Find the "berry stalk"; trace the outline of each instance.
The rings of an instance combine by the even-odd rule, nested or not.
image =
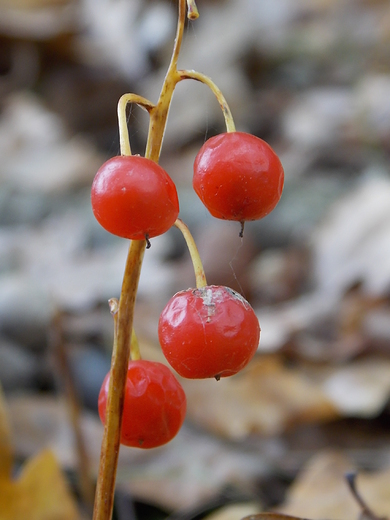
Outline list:
[[[187,0],[187,11],[188,9],[187,15],[190,20],[194,20],[198,18],[199,17],[199,13],[196,4],[194,0]]]
[[[207,286],[206,276],[204,270],[197,247],[195,241],[190,232],[188,226],[180,219],[176,219],[175,225],[182,233],[187,245],[190,254],[194,269],[197,290]]]
[[[130,144],[128,128],[126,114],[126,108],[129,103],[134,103],[138,105],[150,113],[155,106],[155,105],[145,98],[141,96],[131,93],[127,93],[122,95],[118,103],[117,112],[118,116],[119,136],[120,147],[121,155],[125,155],[127,156],[132,155]]]
[[[179,70],[178,73],[180,77],[180,80],[188,79],[192,79],[202,83],[209,87],[215,96],[219,104],[223,114],[225,121],[226,128],[227,132],[235,132],[236,129],[233,117],[229,106],[224,96],[218,86],[207,76],[199,72],[192,70]]]

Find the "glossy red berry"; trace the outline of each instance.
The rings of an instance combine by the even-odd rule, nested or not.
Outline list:
[[[207,286],[200,289],[190,289],[178,293],[171,298],[160,316],[158,328],[159,339],[164,355],[172,367],[183,377],[192,378],[226,377],[236,373],[249,363],[258,348],[260,333],[260,328],[258,320],[250,304],[240,295],[231,289],[221,286]]]
[[[150,238],[163,234],[173,225],[178,216],[179,210],[179,203],[175,185],[164,169],[152,160],[139,156],[118,156],[110,159],[101,166],[96,175],[92,185],[91,198],[93,213],[100,224],[109,232],[124,238],[139,240]]]
[[[277,204],[281,196],[284,183],[284,173],[282,165],[278,157],[269,145],[259,138],[250,134],[239,132],[222,133],[207,140],[198,153],[194,163],[193,187],[204,204],[213,216],[217,218],[242,222],[260,219],[269,214]]]
[[[177,434],[184,420],[186,411],[186,396],[180,384],[168,367],[160,363],[144,360],[138,360],[129,362],[128,368],[125,393],[121,435],[121,443],[127,446],[145,448],[153,448],[167,443]],[[100,418],[105,424],[107,399],[110,373],[108,373],[103,382],[99,396],[98,405]]]

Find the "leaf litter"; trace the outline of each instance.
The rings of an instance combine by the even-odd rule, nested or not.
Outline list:
[[[259,230],[254,228],[251,257],[257,252],[257,265],[246,263],[237,273],[238,281],[252,277],[244,286],[254,288],[254,300],[262,329],[259,353],[244,373],[230,380],[185,382],[189,398],[188,422],[178,442],[152,454],[122,449],[118,484],[138,498],[175,510],[184,509],[214,497],[227,483],[250,491],[251,498],[258,498],[258,483],[283,482],[287,495],[278,515],[265,514],[257,520],[287,520],[281,513],[314,519],[357,520],[362,513],[346,484],[345,471],[357,470],[356,487],[377,516],[389,516],[389,444],[388,431],[390,317],[389,292],[390,273],[389,250],[390,191],[388,174],[389,96],[389,75],[383,59],[387,51],[390,10],[386,1],[341,3],[333,1],[244,1],[224,7],[225,23],[216,2],[209,2],[200,34],[190,30],[188,50],[193,58],[193,38],[209,52],[197,54],[208,69],[215,70],[217,83],[228,84],[227,96],[238,109],[248,97],[246,124],[258,133],[278,133],[291,183],[302,180],[294,205],[286,205],[288,241],[277,220],[268,219]],[[34,287],[49,289],[40,301],[41,309],[52,296],[83,322],[95,314],[94,306],[116,293],[124,246],[88,247],[102,239],[83,222],[84,207],[60,216],[51,214],[34,228],[13,225],[9,210],[1,228],[2,286],[20,324]],[[48,213],[57,200],[47,200],[56,193],[71,193],[79,184],[86,185],[100,156],[88,140],[71,138],[53,112],[49,117],[35,97],[22,92],[7,99],[1,131],[8,167],[1,175],[12,189],[6,188],[3,202],[17,190],[16,171],[29,188],[44,195],[40,215]],[[27,493],[32,479],[44,487],[45,477],[56,487],[59,468],[46,448],[51,447],[63,468],[74,470],[77,465],[71,432],[62,399],[39,395],[7,396],[13,434],[11,448],[8,420],[2,411],[0,421],[1,482],[14,493]],[[158,286],[166,295],[178,280],[163,255],[150,267],[141,296],[148,311],[136,317],[146,340],[145,357],[160,358],[151,324],[156,318],[158,302],[147,302]],[[205,123],[213,130],[215,99],[183,118],[184,108],[188,103],[188,92],[183,90],[172,110],[172,130],[167,135],[168,150],[178,140],[189,142]],[[142,64],[118,55],[111,39],[109,52],[98,61],[114,56],[112,64],[127,73],[134,80],[148,68],[145,48],[141,49]],[[96,418],[85,412],[82,420],[95,474],[102,430]],[[317,176],[329,187],[331,176],[341,178],[338,188],[345,194],[335,201],[333,195],[317,199],[309,188],[306,202],[302,185],[313,187]],[[99,35],[99,18],[109,5],[97,6],[84,2],[85,14],[93,9],[95,30],[89,41],[98,47],[109,38],[107,30]],[[28,133],[29,118],[20,117],[24,110],[52,127],[54,134],[38,127]],[[10,480],[10,468],[14,466],[13,449],[17,460],[33,457],[19,477]],[[322,81],[320,70],[344,87],[312,87]],[[377,42],[368,48],[370,67],[362,73],[368,34]],[[266,74],[283,79],[283,88],[274,84],[267,94]],[[144,14],[138,1],[115,8]],[[47,172],[67,153],[73,154],[73,161],[63,161],[52,177]],[[214,55],[225,47],[231,50],[215,69]],[[327,443],[343,446],[342,452],[318,452]],[[324,50],[332,49],[336,64],[324,64]],[[360,61],[347,53],[349,44],[358,44]],[[119,33],[126,42],[134,35],[125,28],[125,16]],[[209,223],[203,215],[197,215],[192,221],[208,229]],[[250,24],[236,23],[246,10],[251,14]],[[31,149],[42,167],[32,171]],[[263,102],[272,90],[276,109]],[[76,38],[86,60],[89,46]],[[158,83],[154,73],[149,80],[148,92]],[[78,332],[81,344],[94,334]],[[212,24],[235,29],[217,31],[209,29]],[[367,436],[360,439],[358,425],[365,425]],[[47,138],[55,145],[50,155],[45,147]],[[23,26],[29,14],[20,9],[19,14]],[[185,167],[190,173],[192,157],[188,153]],[[31,506],[41,511],[43,506],[31,498]],[[249,510],[233,509],[237,519]],[[39,23],[32,30],[48,36]],[[22,154],[12,154],[12,149],[22,145]],[[332,160],[320,162],[321,155],[330,154]],[[182,211],[193,211],[193,199]],[[266,500],[258,508],[276,505]],[[22,276],[12,290],[13,277]],[[48,325],[49,312],[40,319]],[[354,179],[346,179],[352,166]],[[319,222],[320,208],[327,210]],[[383,74],[373,70],[380,63]],[[295,248],[295,267],[290,253]],[[58,498],[65,508],[68,499]],[[65,15],[66,29],[72,21]],[[1,317],[5,320],[7,313],[3,306]],[[35,2],[18,2],[22,7]],[[175,150],[175,159],[184,152]],[[203,101],[203,91],[195,98]],[[34,519],[33,513],[21,517]]]

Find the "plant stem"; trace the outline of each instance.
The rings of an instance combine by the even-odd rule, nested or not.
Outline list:
[[[133,322],[135,301],[144,253],[148,240],[131,242],[126,265],[118,309],[116,304],[112,299],[110,306],[114,316],[114,342],[106,410],[106,419],[101,450],[100,465],[95,500],[93,520],[110,520],[112,516],[117,466],[118,460],[126,378],[130,351],[132,359],[139,359],[140,355],[136,338],[133,332]],[[155,105],[143,97],[132,94],[125,94],[118,102],[118,115],[121,155],[131,155],[131,149],[127,125],[126,108],[128,103],[135,103],[146,109],[150,116],[149,129],[145,157],[158,163],[170,105],[175,87],[181,78],[177,70],[177,62],[183,36],[187,1],[189,18],[195,19],[198,15],[195,0],[179,0],[179,12],[176,36],[171,61],[163,84],[158,103]]]
[[[187,6],[188,10],[187,15],[190,20],[194,20],[198,18],[199,17],[199,13],[195,2],[194,0],[187,0]]]
[[[192,236],[186,224],[181,220],[177,219],[174,225],[181,231],[186,242],[191,258],[193,264],[196,282],[196,287],[199,289],[206,286],[207,282],[204,270],[197,247],[195,241]]]
[[[176,35],[171,61],[162,87],[158,103],[150,112],[150,119],[148,136],[145,156],[157,162],[159,159],[169,110],[174,90],[177,84],[181,80],[177,70],[177,63],[183,37],[186,12],[186,0],[179,0],[179,11]]]
[[[130,358],[133,360],[137,360],[141,359],[139,345],[137,337],[133,328],[132,330],[130,348]]]
[[[117,332],[114,336],[114,341],[106,413],[106,420],[101,450],[100,465],[95,500],[95,504],[93,520],[111,520],[112,513],[119,448],[125,385],[130,351],[131,335],[134,312],[134,306],[146,241],[132,241],[130,247],[125,270],[117,318]]]
[[[179,70],[178,73],[180,77],[180,81],[186,79],[192,79],[200,82],[208,86],[215,95],[223,113],[225,121],[227,132],[233,132],[236,130],[235,125],[231,111],[229,106],[224,96],[218,86],[207,76],[199,72],[191,70]]]
[[[128,93],[121,96],[118,103],[117,110],[118,117],[119,135],[120,146],[121,154],[128,156],[132,154],[131,151],[126,113],[126,108],[129,103],[133,103],[137,104],[143,108],[150,113],[155,106],[155,105],[145,98],[141,96],[132,93]]]

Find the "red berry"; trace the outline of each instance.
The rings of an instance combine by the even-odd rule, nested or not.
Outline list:
[[[261,139],[250,134],[239,132],[222,133],[207,140],[198,153],[194,165],[193,187],[204,204],[213,216],[222,219],[238,221],[242,222],[247,221],[261,219],[272,211],[280,199],[284,183],[284,173],[282,165],[278,157],[269,145]]]
[[[144,360],[138,360],[129,362],[128,368],[125,393],[121,435],[121,443],[127,446],[145,448],[153,448],[167,443],[177,434],[184,420],[186,411],[186,397],[183,389],[169,368],[160,363]],[[99,396],[98,405],[100,418],[105,424],[107,398],[110,373],[108,373],[103,382]]]
[[[200,289],[190,289],[178,293],[171,298],[160,316],[158,329],[159,339],[164,355],[172,367],[182,376],[188,378],[206,378],[213,377],[218,378],[233,375],[242,369],[253,357],[258,347],[260,334],[260,328],[258,320],[250,304],[240,295],[231,289],[220,286],[207,286]]]
[[[163,234],[173,225],[178,216],[179,210],[179,204],[176,188],[172,180],[162,167],[153,161],[142,156],[118,156],[112,158],[103,164],[95,176],[92,186],[91,198],[94,215],[98,221],[107,231],[124,238],[139,240],[150,238]]]

